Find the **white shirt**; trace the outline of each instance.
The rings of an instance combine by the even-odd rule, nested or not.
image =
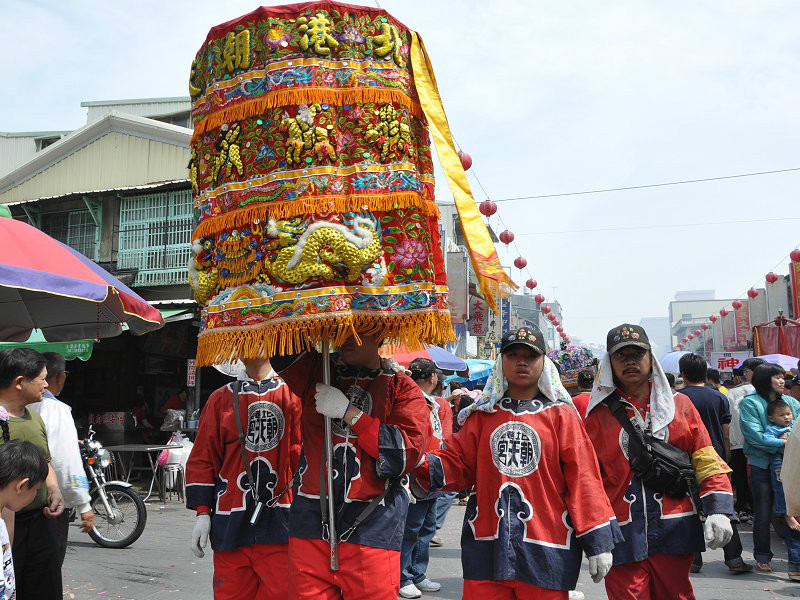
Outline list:
[[[76,507],[79,514],[91,511],[88,481],[80,454],[77,431],[72,416],[71,407],[56,398],[46,389],[42,401],[28,405],[27,409],[32,409],[39,413],[45,425],[51,457],[51,465],[56,473],[66,507]]]
[[[7,529],[4,521],[0,518],[0,546],[2,554],[2,576],[0,576],[0,600],[16,600],[15,578],[11,546]]]
[[[740,420],[740,404],[744,397],[755,392],[755,388],[750,383],[745,383],[733,388],[729,389],[727,396],[729,402],[731,417],[729,432],[730,448],[731,450],[743,448],[744,438],[741,431]]]

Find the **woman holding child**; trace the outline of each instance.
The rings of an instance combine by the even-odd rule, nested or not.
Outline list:
[[[779,470],[784,444],[773,440],[781,440],[781,435],[775,435],[781,427],[786,427],[787,409],[791,412],[790,425],[800,413],[800,402],[784,393],[784,370],[779,366],[765,362],[753,371],[752,382],[756,392],[745,397],[740,406],[740,417],[741,429],[745,440],[743,450],[748,459],[754,508],[753,532],[756,569],[763,571],[773,571],[770,562],[773,555],[770,548],[770,521],[774,503],[777,498],[776,512],[785,513],[785,502],[781,507],[782,489],[780,481],[774,476],[776,466]],[[800,533],[797,520],[792,516],[783,515],[787,521],[786,540],[789,558],[788,577],[793,580],[800,581]]]

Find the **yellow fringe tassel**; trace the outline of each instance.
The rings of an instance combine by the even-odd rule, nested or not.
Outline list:
[[[310,104],[331,104],[339,106],[350,104],[379,103],[395,103],[403,105],[418,119],[424,119],[423,111],[417,100],[412,100],[405,91],[392,88],[330,88],[326,87],[316,88],[302,87],[304,88],[286,89],[268,93],[264,96],[240,103],[234,106],[214,111],[195,123],[192,144],[200,135],[217,128],[224,124],[239,121],[246,118],[264,114],[267,110],[291,105]]]
[[[324,317],[318,316],[305,320],[300,319],[266,324],[258,327],[224,328],[201,332],[199,336],[196,362],[197,366],[209,366],[239,359],[248,359],[298,353],[313,348],[323,341],[328,341],[335,347],[340,345],[351,335],[372,335],[396,343],[402,343],[408,351],[420,350],[427,344],[439,344],[456,341],[449,313],[434,312],[421,314],[411,313],[392,315],[354,315]]]
[[[250,206],[234,210],[221,215],[207,218],[198,225],[193,234],[192,239],[198,239],[205,236],[237,228],[252,226],[256,218],[263,222],[269,219],[282,220],[297,216],[315,214],[354,212],[366,210],[383,212],[397,209],[416,208],[420,215],[439,218],[439,207],[432,201],[424,199],[416,193],[410,192],[376,195],[345,195],[310,197],[278,202],[255,203]]]

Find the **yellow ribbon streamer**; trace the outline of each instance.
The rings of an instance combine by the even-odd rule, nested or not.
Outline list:
[[[415,84],[422,108],[431,130],[438,156],[452,192],[467,246],[483,297],[492,310],[497,312],[497,297],[507,298],[518,286],[511,280],[502,267],[493,243],[473,197],[462,165],[457,153],[447,119],[438,90],[434,73],[421,39],[416,32],[411,31],[411,61]]]

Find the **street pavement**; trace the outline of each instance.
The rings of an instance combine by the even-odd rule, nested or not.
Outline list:
[[[212,553],[208,550],[204,559],[197,559],[189,549],[190,534],[194,523],[194,514],[175,501],[164,503],[148,502],[148,523],[142,536],[132,547],[117,550],[101,548],[75,526],[70,527],[69,545],[63,569],[64,598],[70,600],[106,599],[121,600],[198,600],[211,598]],[[743,575],[730,575],[724,564],[721,550],[705,552],[703,572],[691,576],[698,600],[755,600],[800,597],[800,583],[789,582],[785,575],[787,566],[785,545],[773,535],[773,550],[776,554],[773,565],[777,572],[770,574],[754,573]],[[445,527],[440,534],[446,543],[441,548],[432,548],[428,577],[442,583],[442,591],[423,595],[423,600],[456,600],[461,597],[462,581],[459,540],[464,507],[454,505],[448,515]],[[588,567],[585,560],[577,589],[583,592],[587,600],[606,600],[605,587],[593,583],[588,574]],[[752,538],[749,527],[743,525],[741,529],[745,560],[752,562]]]

